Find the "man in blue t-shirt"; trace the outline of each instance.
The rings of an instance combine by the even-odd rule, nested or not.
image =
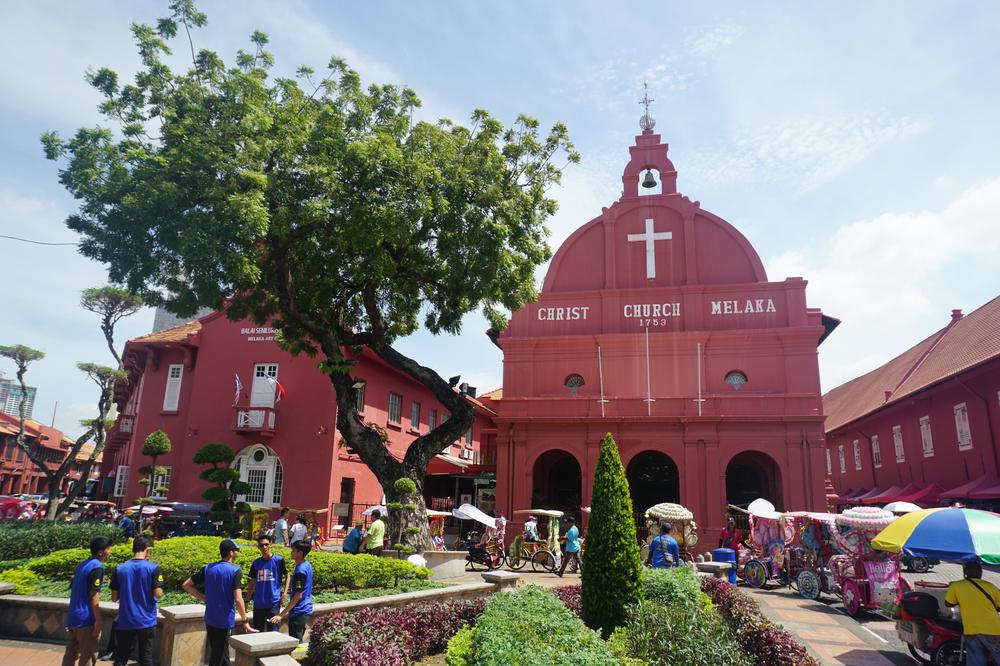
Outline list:
[[[679,547],[676,540],[671,536],[672,526],[670,523],[662,523],[660,529],[660,535],[654,538],[650,546],[646,561],[646,565],[655,568],[668,568],[676,566],[680,561]]]
[[[579,531],[575,523],[575,519],[572,515],[564,519],[568,526],[565,536],[564,556],[560,570],[557,574],[560,578],[563,576],[568,564],[571,560],[575,562],[575,570],[579,570],[580,566],[580,562],[579,555],[580,551],[579,536]]]
[[[278,630],[278,626],[269,623],[270,618],[279,613],[281,605],[287,597],[291,578],[288,574],[284,558],[271,552],[271,540],[266,536],[260,536],[257,541],[261,557],[255,559],[250,568],[248,596],[253,602],[253,628],[259,631]]]
[[[104,563],[109,557],[111,542],[106,536],[96,536],[90,540],[90,551],[91,557],[77,566],[72,580],[70,601],[67,617],[68,641],[61,666],[73,666],[79,656],[79,666],[89,666],[96,662],[101,630],[101,624],[99,611],[100,593],[104,578]]]
[[[162,597],[164,580],[159,565],[149,560],[152,544],[151,538],[141,534],[133,539],[133,558],[117,567],[111,576],[112,601],[119,603],[117,626],[115,634],[116,648],[114,659],[114,666],[125,666],[132,652],[133,644],[138,642],[139,666],[153,666],[153,641],[157,618],[157,600]]]
[[[288,617],[288,634],[301,642],[311,617],[313,609],[312,599],[313,571],[312,565],[305,560],[312,548],[307,541],[301,540],[292,544],[292,556],[295,566],[292,577],[292,597],[284,609],[278,614],[270,618],[269,622],[277,626],[284,618]]]
[[[205,604],[205,623],[210,656],[208,662],[209,666],[229,666],[228,641],[231,632],[235,625],[235,616],[238,609],[241,622],[248,633],[256,633],[255,629],[250,626],[245,607],[242,592],[242,571],[234,562],[241,546],[228,538],[220,542],[220,560],[207,565],[184,582],[182,587],[187,592]],[[200,592],[196,586],[202,586],[204,593]]]
[[[363,538],[363,532],[364,522],[361,520],[357,520],[355,525],[343,541],[342,548],[343,552],[349,554],[359,554]]]

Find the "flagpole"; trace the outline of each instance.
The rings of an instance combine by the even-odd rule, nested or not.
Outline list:
[[[598,345],[599,370],[600,386],[600,398],[599,402],[601,406],[602,419],[605,417],[605,403],[609,402],[605,398],[603,377],[602,354],[600,345]]]
[[[645,401],[647,404],[647,415],[651,417],[651,405],[655,400],[651,398],[651,382],[650,367],[649,344],[649,328],[646,326],[645,333],[645,347],[646,363],[647,385],[647,397]]]
[[[698,393],[698,397],[696,401],[698,405],[698,416],[702,417],[702,405],[704,401],[702,397],[702,388],[701,367],[702,361],[701,346],[700,341],[697,345],[697,373]]]

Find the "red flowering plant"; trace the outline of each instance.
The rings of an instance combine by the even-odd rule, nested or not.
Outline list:
[[[363,609],[353,613],[334,613],[318,618],[312,625],[307,662],[313,666],[403,666],[428,655],[442,652],[446,649],[448,640],[463,626],[473,624],[485,606],[486,599],[473,599],[440,603],[428,602],[399,607]]]
[[[581,616],[582,610],[581,585],[577,585],[554,588],[550,590],[557,597],[572,611],[578,616]]]
[[[754,661],[758,666],[818,666],[818,662],[809,655],[805,648],[780,626],[765,617],[756,601],[733,585],[724,580],[704,576],[701,580],[701,590],[710,596],[713,602],[734,633],[740,646]]]

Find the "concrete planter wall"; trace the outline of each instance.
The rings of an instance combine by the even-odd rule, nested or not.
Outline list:
[[[465,566],[468,551],[426,551],[420,554],[427,562],[427,566],[431,571],[430,580],[444,580],[459,577],[466,573]],[[397,550],[382,550],[382,556],[405,560]]]

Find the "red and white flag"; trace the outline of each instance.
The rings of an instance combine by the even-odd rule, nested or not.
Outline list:
[[[285,390],[281,383],[277,381],[275,377],[267,377],[268,381],[271,383],[274,388],[275,392],[275,403],[279,402],[285,395]]]

